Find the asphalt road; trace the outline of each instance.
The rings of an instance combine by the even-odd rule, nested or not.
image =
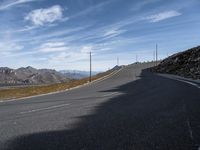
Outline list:
[[[90,85],[62,93],[55,94],[15,101],[0,103],[0,150],[158,150],[198,150],[200,146],[200,89],[192,84],[162,77],[152,73],[147,68],[153,64],[141,64],[137,65],[131,65],[123,69],[118,73],[107,79]]]

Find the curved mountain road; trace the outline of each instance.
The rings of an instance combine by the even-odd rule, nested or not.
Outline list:
[[[148,68],[154,64],[148,63],[144,64],[130,65],[124,68],[118,73],[100,82],[65,92],[20,100],[0,103],[0,150],[113,150],[153,150],[157,149],[164,150],[198,150],[200,142],[200,89],[193,85],[159,76],[150,72]]]

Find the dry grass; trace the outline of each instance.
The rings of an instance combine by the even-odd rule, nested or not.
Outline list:
[[[6,89],[0,89],[0,99],[6,100],[10,99],[14,99],[31,96],[36,95],[44,94],[53,92],[62,91],[81,85],[82,85],[88,82],[89,78],[86,78],[78,80],[73,80],[69,82],[63,83],[54,84],[50,85],[38,86],[22,87]],[[106,71],[108,72],[101,73],[97,75],[92,77],[92,79],[93,81],[103,77],[113,72],[109,71]]]

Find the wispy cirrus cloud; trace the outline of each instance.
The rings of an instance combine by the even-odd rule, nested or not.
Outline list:
[[[171,10],[172,11],[167,11],[152,15],[145,18],[145,20],[149,20],[151,22],[156,23],[154,22],[158,22],[171,18],[176,17],[182,15],[181,13],[177,11]]]
[[[20,42],[15,41],[11,41],[13,40],[13,37],[11,33],[7,32],[8,33],[5,33],[3,38],[1,39],[0,44],[0,54],[2,53],[6,53],[19,51],[23,49],[24,48],[24,44],[23,46]]]
[[[89,56],[88,52],[92,51],[94,64],[94,69],[106,69],[114,64],[117,56],[120,57],[120,62],[126,64],[130,60],[131,64],[134,56],[139,54],[140,60],[147,57],[151,60],[155,43],[160,43],[160,47],[163,45],[162,49],[167,44],[166,49],[172,49],[167,39],[176,38],[181,41],[186,45],[185,39],[196,35],[197,38],[199,32],[197,23],[199,19],[197,5],[191,2],[184,2],[184,9],[181,0],[175,2],[159,0],[139,1],[127,0],[125,3],[124,0],[105,0],[92,2],[72,1],[61,0],[57,1],[53,4],[46,0],[37,0],[40,2],[30,2],[35,0],[26,0],[27,7],[22,7],[25,5],[19,2],[20,9],[9,9],[0,14],[1,23],[0,30],[1,38],[3,38],[8,31],[10,34],[10,39],[1,40],[0,43],[0,53],[3,57],[1,58],[0,63],[6,66],[18,65],[25,65],[26,63],[19,64],[18,60],[22,58],[27,60],[29,65],[35,65],[39,67],[43,67],[61,69],[78,68],[87,70]],[[180,33],[186,28],[192,30],[187,30],[187,34],[183,37]],[[190,11],[187,3],[191,3],[196,6]],[[0,0],[0,5],[4,2],[18,1],[20,0]],[[50,9],[54,6],[60,7],[57,11]],[[152,22],[159,22],[166,19],[170,20],[156,24]],[[185,12],[183,16],[173,19],[172,17],[178,16]],[[13,60],[13,62],[7,63],[7,60]],[[40,5],[30,5],[36,3]],[[151,22],[151,25],[146,22]],[[195,1],[200,2],[197,0],[191,0]]]
[[[18,5],[30,2],[39,1],[37,0],[4,0],[4,1],[0,3],[0,10],[5,10],[13,7]]]
[[[45,43],[40,46],[39,51],[42,52],[54,52],[67,51],[69,49],[65,44],[64,42],[48,42],[50,43]]]
[[[142,9],[144,7],[148,5],[156,3],[162,0],[149,0],[147,1],[139,1],[139,2],[134,4],[134,5],[131,9],[131,11],[138,11]]]
[[[88,45],[90,46],[83,46],[81,49],[81,53],[88,53],[92,51],[93,47],[94,46]]]
[[[102,10],[100,9],[107,5],[113,2],[115,0],[106,0],[108,1],[104,1],[96,5],[94,5],[86,9],[81,11],[78,13],[71,16],[70,19],[80,17],[88,14],[95,11]]]
[[[107,38],[112,38],[118,36],[123,33],[127,31],[123,29],[122,31],[122,29],[114,28],[112,29],[107,30],[104,34],[104,36],[107,40]]]
[[[2,42],[0,44],[0,52],[7,52],[20,50],[24,48],[23,46],[17,43]]]
[[[51,54],[48,60],[48,63],[53,64],[59,64],[60,62],[61,61],[65,63],[69,63],[78,61],[85,60],[89,58],[89,54],[88,54],[91,50],[92,52],[93,45],[81,45],[83,46],[71,47],[70,48],[71,51],[65,51],[57,53],[54,53],[52,56]]]
[[[30,21],[33,25],[38,26],[43,26],[43,25],[52,23],[56,21],[62,20],[63,18],[63,8],[59,5],[55,5],[53,6],[48,8],[42,9],[37,9],[30,12],[25,18],[25,20]]]

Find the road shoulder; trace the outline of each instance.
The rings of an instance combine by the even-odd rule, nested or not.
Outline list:
[[[196,87],[200,89],[200,80],[196,80],[189,78],[182,77],[177,75],[167,74],[162,74],[158,73],[157,75],[167,78],[178,81],[186,83]]]

